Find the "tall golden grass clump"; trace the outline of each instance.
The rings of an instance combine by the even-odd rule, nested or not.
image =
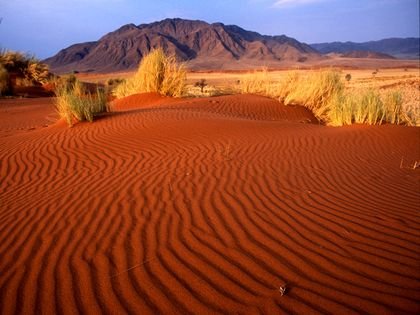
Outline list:
[[[311,110],[318,119],[325,121],[329,112],[328,103],[335,97],[343,92],[344,86],[339,72],[332,70],[324,70],[311,73],[306,76],[290,75],[283,84],[280,90],[281,94],[279,98],[285,105],[294,104],[302,105]]]
[[[356,113],[363,113],[360,117],[355,116],[355,122],[363,124],[364,123],[371,125],[380,124],[383,122],[385,115],[385,108],[380,96],[379,93],[372,90],[368,90],[360,95],[362,96],[356,106]]]
[[[56,109],[60,117],[66,120],[69,126],[73,125],[75,121],[87,121],[92,122],[95,115],[107,111],[107,102],[105,93],[97,89],[96,93],[91,93],[85,90],[82,84],[76,80],[73,84],[69,85],[65,84],[58,85],[55,92],[57,96],[56,101]]]
[[[368,124],[373,125],[380,124],[386,120],[386,116],[387,110],[378,92],[373,90],[367,90],[365,91],[360,91],[359,95],[354,95],[354,92],[340,93],[333,97],[327,104],[327,113],[325,122],[332,126],[337,126],[350,125],[354,123],[361,124]]]
[[[333,95],[328,104],[329,111],[328,112],[328,125],[334,126],[351,125],[353,121],[353,117],[354,115],[353,111],[357,104],[354,98],[348,97],[347,95],[340,93]]]
[[[181,97],[184,91],[186,78],[186,72],[183,65],[178,64],[174,56],[166,56],[162,48],[159,48],[154,50],[142,59],[137,73],[131,78],[121,83],[114,89],[113,94],[118,98],[138,93],[147,92],[156,92],[168,96]]]

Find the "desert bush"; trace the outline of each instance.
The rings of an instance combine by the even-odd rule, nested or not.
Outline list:
[[[201,79],[194,84],[195,87],[199,87],[202,94],[204,92],[204,88],[205,86],[206,88],[207,84],[205,79]]]
[[[24,73],[26,78],[36,84],[38,83],[41,84],[46,84],[48,81],[51,75],[49,71],[49,69],[47,65],[42,63],[35,60],[31,60],[28,65]]]
[[[10,72],[16,72],[21,73],[23,74],[29,63],[29,61],[33,59],[33,57],[29,55],[18,52],[7,50],[1,50],[0,53],[0,64],[1,64]]]
[[[180,97],[184,91],[186,76],[186,72],[183,65],[178,64],[174,56],[167,56],[161,48],[154,50],[142,59],[138,70],[134,77],[128,79],[124,82],[120,84],[114,89],[113,94],[118,98],[142,92],[156,92],[168,96]]]
[[[351,74],[347,73],[349,74],[346,74],[345,79],[348,83],[350,81],[352,77]]]
[[[72,86],[58,85],[56,89],[56,108],[58,113],[61,118],[65,119],[69,126],[73,125],[75,121],[87,121],[92,122],[95,115],[107,111],[106,96],[103,91],[97,89],[97,92],[93,94],[86,91],[81,83],[76,80]]]
[[[42,63],[37,59],[34,56],[18,52],[6,50],[2,50],[0,53],[0,63],[9,73],[13,73],[17,75],[18,82],[25,86],[36,84],[44,84],[48,81],[51,76],[47,65]]]
[[[0,64],[0,96],[2,96],[8,93],[9,92],[10,84],[9,79],[9,75],[8,71],[4,68],[4,66]]]

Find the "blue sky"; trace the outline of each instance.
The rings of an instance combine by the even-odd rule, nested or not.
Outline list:
[[[334,41],[354,41],[358,42],[393,37],[419,37],[419,0],[210,0],[154,0],[150,1],[140,0],[0,0],[0,48],[4,48],[33,53],[40,58],[45,58],[74,43],[97,40],[103,35],[127,23],[141,24],[174,17],[203,20],[209,22],[221,22],[227,24],[235,24],[246,29],[269,35],[286,35],[307,43]]]

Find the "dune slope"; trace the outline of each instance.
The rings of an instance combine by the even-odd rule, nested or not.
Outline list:
[[[332,128],[319,125],[310,113],[299,107],[282,107],[278,102],[258,96],[231,96],[206,99],[176,100],[146,94],[115,102],[116,112],[101,117],[94,123],[81,123],[69,128],[61,123],[21,131],[33,118],[15,104],[2,105],[4,110],[13,111],[15,121],[0,125],[0,314],[104,313],[123,314],[199,314],[222,313],[259,314],[296,313],[331,313],[414,314],[420,311],[420,259],[419,171],[408,168],[420,157],[419,129],[399,126],[359,126]],[[46,105],[37,123],[42,126],[54,109]]]

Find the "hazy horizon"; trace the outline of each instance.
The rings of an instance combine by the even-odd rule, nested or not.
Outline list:
[[[126,24],[132,23],[136,25],[158,21],[168,18],[179,18],[205,21],[209,23],[220,22],[226,24],[235,24],[247,30],[258,32],[265,35],[286,35],[306,43],[314,43],[340,41],[362,42],[394,37],[419,37],[419,0],[413,0],[288,0],[235,0],[227,1],[217,0],[206,2],[187,0],[180,0],[175,3],[168,1],[101,0],[75,0],[70,4],[64,0],[20,0],[10,1],[0,0],[2,9],[0,13],[0,48],[17,50],[35,54],[38,58],[45,58],[56,54],[59,50],[79,42],[95,41],[107,33],[111,32]]]

